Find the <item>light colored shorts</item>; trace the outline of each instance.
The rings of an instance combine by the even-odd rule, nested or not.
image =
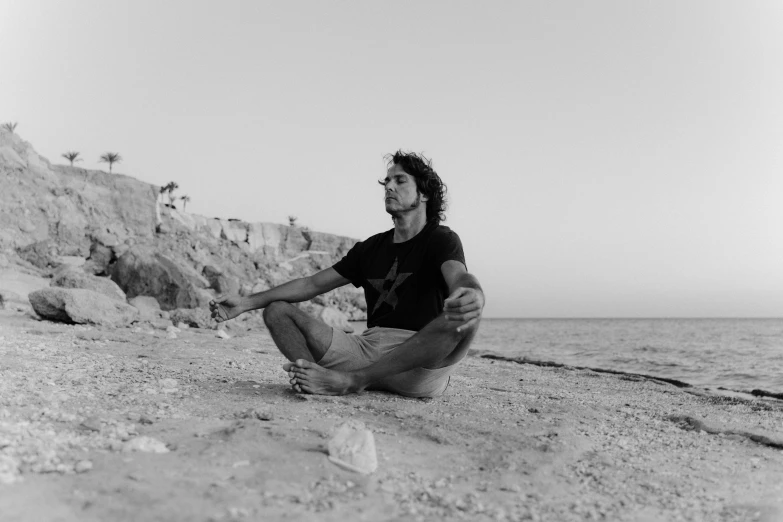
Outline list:
[[[415,331],[391,328],[373,327],[358,335],[348,334],[334,327],[332,342],[326,353],[317,364],[326,368],[344,371],[356,370],[368,366],[416,333]],[[447,388],[454,365],[437,369],[418,368],[387,377],[373,384],[371,388],[391,392],[410,397],[432,397],[442,395]]]

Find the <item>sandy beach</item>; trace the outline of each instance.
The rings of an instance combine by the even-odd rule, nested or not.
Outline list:
[[[410,399],[377,392],[333,398],[295,394],[280,367],[284,361],[263,329],[218,339],[214,330],[191,328],[172,335],[147,323],[122,329],[41,322],[15,310],[0,310],[0,444],[2,448],[0,512],[4,521],[60,520],[212,520],[400,520],[783,520],[783,445],[777,437],[783,422],[783,406],[776,400],[716,396],[650,379],[488,359],[474,353],[462,362],[445,396],[434,399]],[[327,444],[336,427],[349,420],[360,420],[374,433],[379,469],[368,476],[340,469],[327,459]]]

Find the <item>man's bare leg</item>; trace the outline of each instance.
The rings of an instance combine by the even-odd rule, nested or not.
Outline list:
[[[264,309],[263,315],[264,321],[276,345],[283,355],[290,361],[301,360],[309,362],[313,362],[321,359],[330,347],[332,341],[333,329],[321,321],[310,316],[289,303],[281,302],[273,302]],[[301,391],[296,384],[292,382],[296,391]],[[289,371],[290,362],[283,367]]]
[[[324,368],[307,359],[298,359],[288,367],[292,383],[306,393],[329,395],[341,395],[363,390],[382,378],[416,368],[438,369],[455,364],[464,357],[478,329],[478,324],[461,332],[456,331],[457,325],[441,315],[396,348],[368,367],[350,372],[343,372]]]

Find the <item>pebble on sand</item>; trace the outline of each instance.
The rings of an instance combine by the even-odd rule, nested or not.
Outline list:
[[[80,425],[82,428],[90,431],[94,431],[98,432],[101,431],[101,422],[100,418],[96,417],[89,417],[83,421]]]
[[[166,445],[159,440],[146,436],[138,436],[126,442],[123,446],[123,452],[136,452],[159,453],[167,453],[170,451]]]
[[[94,464],[89,460],[82,460],[75,463],[74,469],[76,473],[83,473],[88,471],[92,469]]]
[[[229,339],[231,338],[229,334],[227,334],[225,330],[221,329],[217,330],[216,336],[223,339]]]
[[[374,438],[372,432],[366,428],[363,422],[351,420],[343,424],[337,429],[335,434],[328,444],[329,460],[335,464],[345,469],[364,474],[373,473],[378,467]]]
[[[159,381],[159,384],[161,388],[166,389],[176,389],[178,386],[178,382],[176,379],[170,378],[164,378]]]

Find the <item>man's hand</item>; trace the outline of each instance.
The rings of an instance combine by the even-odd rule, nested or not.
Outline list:
[[[477,289],[467,287],[459,287],[444,302],[444,311],[446,320],[464,323],[457,327],[457,331],[460,332],[477,324],[480,319],[485,302],[483,292]]]
[[[211,317],[218,322],[226,321],[235,317],[246,311],[243,304],[243,298],[239,296],[231,296],[216,300],[212,300],[209,302],[209,306],[211,313]]]

